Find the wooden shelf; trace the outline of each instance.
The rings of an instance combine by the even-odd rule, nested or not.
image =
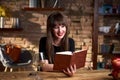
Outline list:
[[[22,9],[25,11],[64,11],[64,9],[62,8],[32,8],[26,7]]]
[[[113,32],[107,33],[99,32],[99,27],[101,23],[102,25],[102,22],[104,26],[104,22],[105,23],[109,24],[107,23],[112,23],[112,20],[120,20],[119,18],[120,14],[120,13],[107,13],[101,14],[98,12],[100,7],[100,5],[105,4],[103,3],[101,4],[99,0],[94,0],[94,15],[93,30],[92,42],[92,46],[93,50],[92,48],[93,54],[92,58],[93,56],[93,69],[97,69],[97,62],[98,58],[97,60],[98,55],[102,55],[104,57],[112,57],[120,55],[120,54],[106,53],[99,53],[99,46],[98,46],[100,42],[100,41],[104,40],[103,41],[103,44],[107,39],[108,41],[109,42],[113,42],[111,41],[115,39],[116,40],[120,40],[120,34],[118,34],[120,33],[116,34]],[[99,41],[99,36],[103,36],[103,39],[101,39],[103,40],[101,40],[100,39]],[[111,0],[113,5],[114,1],[114,0]],[[108,0],[103,0],[106,1],[110,1]],[[120,4],[119,2],[118,4]]]
[[[120,56],[120,54],[108,53],[100,53],[97,55],[101,55],[105,57],[108,56],[106,57],[111,57]]]
[[[120,16],[120,13],[116,13],[106,14],[100,14],[99,12],[99,15],[104,16],[111,16],[115,17],[116,16]]]
[[[22,31],[24,29],[20,28],[0,28],[0,31]]]
[[[102,56],[106,55],[108,56],[111,55],[115,55],[111,53],[98,53],[98,55],[104,55]]]
[[[116,37],[114,36],[119,37],[120,37],[120,34],[108,33],[99,32],[99,35],[109,36]]]

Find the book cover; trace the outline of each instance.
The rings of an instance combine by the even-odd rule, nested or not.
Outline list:
[[[105,53],[109,53],[110,51],[111,45],[109,44],[104,44],[106,43],[100,45],[100,53],[105,54]]]
[[[76,67],[77,69],[85,66],[86,57],[87,51],[88,50],[78,50],[80,51],[76,51],[72,53],[73,52],[67,51],[61,52],[57,52],[55,56],[55,60],[53,69],[57,71],[62,71],[63,69],[67,69],[67,68],[71,66],[69,65],[73,65],[76,64]]]

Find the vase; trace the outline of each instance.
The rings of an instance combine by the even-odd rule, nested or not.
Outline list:
[[[37,6],[37,1],[39,0],[29,0],[29,7],[34,8],[38,7]]]

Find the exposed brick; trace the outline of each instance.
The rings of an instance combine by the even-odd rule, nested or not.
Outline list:
[[[33,51],[38,52],[39,41],[42,36],[46,36],[46,21],[49,14],[53,12],[49,11],[22,11],[22,8],[27,7],[28,7],[29,1],[30,0],[18,0],[20,1],[12,0],[1,0],[1,5],[7,5],[7,9],[8,7],[11,13],[11,17],[16,17],[20,18],[20,25],[23,29],[23,31],[19,32],[1,32],[0,37],[1,40],[0,41],[2,43],[7,43],[11,42],[16,44],[21,45],[21,46]],[[69,24],[70,28],[70,32],[69,36],[73,38],[75,41],[75,47],[76,49],[80,49],[82,44],[82,42],[84,42],[89,46],[88,55],[92,54],[91,48],[92,46],[92,39],[91,34],[92,36],[92,31],[93,15],[90,14],[93,13],[93,0],[76,0],[71,3],[73,4],[69,3],[73,0],[65,0],[65,11],[61,13],[64,13],[68,19]],[[9,25],[11,25],[9,21],[5,23],[7,28]],[[92,56],[87,56],[87,58],[91,57]],[[101,23],[102,25],[102,20]],[[64,5],[64,2],[63,3]]]

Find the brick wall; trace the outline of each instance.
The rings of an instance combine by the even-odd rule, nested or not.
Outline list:
[[[29,3],[29,0],[1,0],[0,3],[0,5],[5,5],[9,10],[11,14],[11,17],[18,17],[20,20],[20,26],[24,29],[21,31],[2,31],[0,34],[0,43],[11,43],[15,44],[20,45],[23,47],[24,47],[33,51],[38,51],[38,47],[39,41],[41,37],[46,35],[46,20],[48,15],[54,11],[23,11],[22,8],[27,7]],[[64,6],[65,11],[61,12],[64,13],[67,17],[69,22],[70,30],[70,34],[69,36],[73,38],[75,41],[75,45],[76,49],[80,49],[85,42],[86,46],[89,46],[87,58],[87,61],[91,61],[92,39],[92,33],[93,15],[93,0],[61,0],[64,2],[62,2]],[[5,25],[7,25],[6,23]]]

